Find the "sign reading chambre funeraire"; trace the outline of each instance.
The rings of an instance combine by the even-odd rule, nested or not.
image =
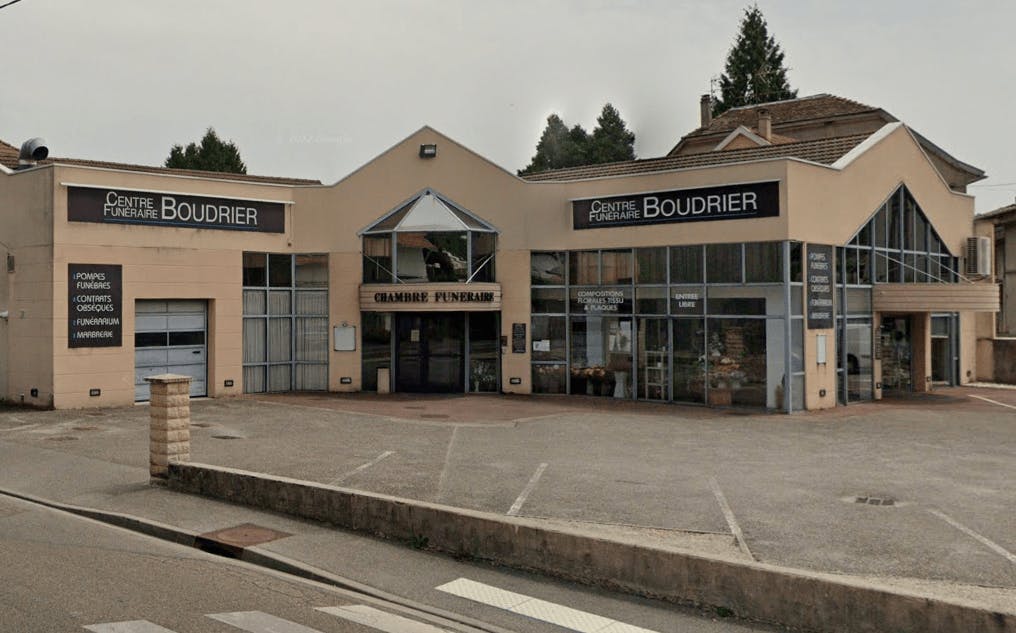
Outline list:
[[[768,182],[739,184],[697,189],[687,189],[585,199],[573,201],[573,229],[585,229],[687,222],[775,217],[779,215],[779,182]]]
[[[68,264],[68,344],[69,348],[92,347],[118,347],[122,345],[122,269],[121,265]]]
[[[280,202],[245,200],[167,193],[68,186],[68,221],[182,227],[274,233],[283,233],[285,229],[285,204]]]

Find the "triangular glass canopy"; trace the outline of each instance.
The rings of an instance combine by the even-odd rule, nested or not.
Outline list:
[[[364,230],[363,234],[422,232],[468,231],[485,232],[497,232],[494,228],[452,202],[428,189],[423,191],[412,199]]]

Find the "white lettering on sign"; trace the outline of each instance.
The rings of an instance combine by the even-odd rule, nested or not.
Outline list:
[[[597,290],[582,290],[577,292],[576,300],[583,308],[587,312],[618,312],[620,307],[625,301],[624,293],[620,290],[599,289]]]

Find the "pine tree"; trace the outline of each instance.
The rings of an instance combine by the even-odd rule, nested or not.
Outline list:
[[[556,114],[551,114],[547,119],[547,124],[536,147],[536,153],[527,167],[518,171],[519,176],[552,169],[575,166],[583,164],[588,135],[582,127],[577,125],[570,130],[560,117]]]
[[[218,137],[213,128],[209,127],[199,145],[192,142],[185,148],[180,145],[174,145],[171,149],[169,156],[164,163],[165,167],[174,168],[246,174],[246,167],[240,156],[239,150],[232,141],[224,142]]]
[[[797,91],[790,88],[787,78],[787,69],[784,65],[784,53],[773,37],[769,34],[766,21],[758,5],[746,8],[736,41],[728,53],[724,72],[720,78],[721,97],[715,102],[713,109],[714,116],[734,107],[793,98],[797,97]]]
[[[563,120],[556,114],[551,114],[547,120],[547,124],[536,147],[536,153],[527,167],[517,172],[520,176],[547,170],[635,159],[634,134],[629,131],[619,112],[609,102],[603,108],[591,135],[578,124],[569,129]]]
[[[629,160],[635,159],[634,145],[635,135],[627,127],[619,112],[608,102],[603,108],[591,136],[586,158],[586,164],[597,164]]]

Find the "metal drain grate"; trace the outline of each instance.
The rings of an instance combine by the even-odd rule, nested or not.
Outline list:
[[[881,497],[859,496],[855,498],[855,503],[876,506],[893,506],[896,504],[896,500],[888,497]]]

